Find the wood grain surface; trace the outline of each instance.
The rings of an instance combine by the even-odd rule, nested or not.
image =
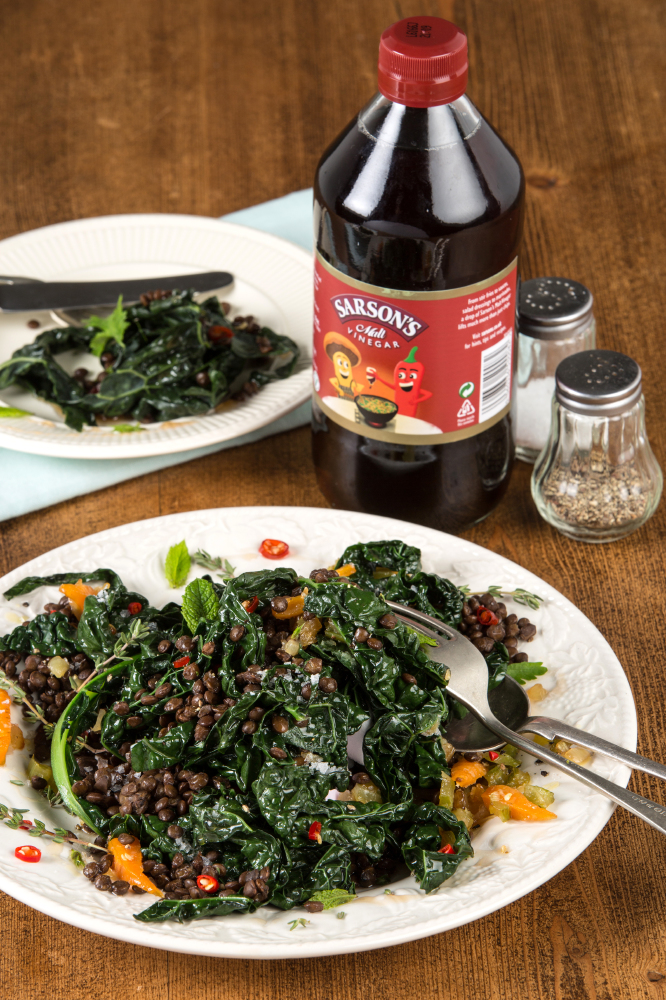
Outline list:
[[[629,352],[644,368],[650,439],[663,465],[666,395],[663,390],[666,245],[664,123],[666,88],[666,4],[654,0],[440,0],[281,0],[0,0],[0,238],[57,221],[122,212],[177,212],[215,216],[310,185],[320,151],[374,91],[377,41],[383,27],[413,10],[451,17],[468,33],[471,53],[470,96],[520,154],[528,180],[527,222],[522,265],[524,277],[552,274],[576,277],[594,290],[600,345]],[[591,847],[555,879],[516,903],[460,930],[396,948],[328,959],[261,963],[194,958],[136,947],[71,929],[0,894],[0,1000],[213,1000],[401,1000],[414,997],[495,1000],[632,1000],[660,997],[666,988],[666,898],[663,878],[666,844],[656,832],[619,810]],[[639,749],[666,760],[664,598],[665,505],[638,535],[606,547],[567,541],[539,520],[529,495],[529,469],[518,462],[508,496],[497,511],[467,535],[545,578],[579,606],[607,637],[627,670],[639,709]],[[259,504],[325,505],[313,477],[306,429],[178,466],[0,525],[0,573],[70,539],[125,522],[193,508]],[[666,803],[660,782],[636,775],[633,788]]]

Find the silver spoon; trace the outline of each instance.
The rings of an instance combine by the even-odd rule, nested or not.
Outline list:
[[[386,601],[403,622],[436,642],[436,646],[428,646],[428,655],[435,662],[449,668],[448,693],[461,703],[504,743],[509,743],[571,776],[625,808],[661,832],[666,834],[666,808],[614,783],[594,772],[583,768],[569,761],[545,747],[535,744],[520,733],[509,728],[498,719],[490,708],[488,696],[488,669],[483,655],[462,633],[423,613],[391,601]]]
[[[506,677],[502,683],[488,694],[489,705],[495,716],[509,729],[538,734],[550,741],[557,738],[565,739],[592,752],[604,755],[629,767],[666,780],[666,765],[651,760],[558,720],[542,716],[529,717],[530,702],[525,691],[512,677]],[[444,729],[446,738],[458,752],[483,752],[496,749],[504,745],[504,741],[500,740],[471,713],[462,718],[451,718]]]

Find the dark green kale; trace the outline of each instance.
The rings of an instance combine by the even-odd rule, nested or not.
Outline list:
[[[447,580],[422,571],[419,550],[394,540],[350,546],[337,564],[354,563],[355,574],[317,583],[283,567],[246,574],[221,582],[203,576],[190,582],[181,607],[173,603],[156,610],[143,595],[128,590],[112,570],[30,577],[4,595],[17,598],[37,587],[81,580],[109,586],[86,599],[79,624],[64,612],[41,615],[0,640],[0,648],[25,656],[36,648],[46,656],[84,654],[96,667],[65,705],[52,738],[52,767],[65,805],[106,838],[126,832],[140,838],[144,860],[168,866],[189,865],[209,854],[231,887],[209,898],[159,900],[136,917],[142,921],[183,920],[252,910],[265,901],[287,910],[323,893],[354,894],[363,865],[381,885],[398,863],[412,871],[425,892],[436,889],[472,851],[467,827],[452,813],[432,801],[448,766],[440,729],[451,709],[443,667],[431,661],[420,634],[389,614],[383,597],[389,596],[456,625],[460,620],[463,594]],[[364,769],[374,791],[368,799],[351,792],[346,740],[370,721],[364,742]],[[145,323],[185,325],[187,312],[172,314],[166,299],[147,310]],[[512,669],[507,649],[498,642],[489,659],[492,685]],[[255,900],[238,892],[238,877],[258,877],[265,888]],[[294,618],[276,619],[280,602],[307,591]],[[109,786],[109,795],[72,790],[92,787],[90,754],[95,752],[95,788]],[[140,354],[136,331],[129,326],[124,347]],[[363,629],[382,645],[357,640],[357,629]],[[454,853],[442,853],[442,833],[447,834]],[[238,343],[251,354],[252,346],[246,335]],[[114,352],[123,346],[107,340],[104,345]]]
[[[421,551],[398,540],[354,544],[347,548],[336,564],[336,568],[352,563],[357,571],[348,578],[365,589],[371,590],[387,599],[408,605],[439,619],[454,627],[458,626],[462,617],[463,594],[450,580],[421,571]]]
[[[120,302],[114,316],[103,322],[93,318],[87,327],[58,328],[40,333],[33,342],[15,351],[10,359],[0,364],[0,390],[15,384],[62,408],[66,424],[79,432],[86,424],[94,426],[98,417],[131,419],[154,422],[207,413],[250,383],[252,391],[272,381],[288,377],[294,371],[299,354],[297,345],[291,339],[259,326],[248,317],[229,320],[216,296],[198,304],[190,291],[172,293],[122,310]],[[95,382],[69,375],[56,359],[65,351],[100,353],[106,369]],[[114,317],[121,321],[109,326]]]

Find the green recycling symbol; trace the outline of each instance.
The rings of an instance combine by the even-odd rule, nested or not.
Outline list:
[[[473,382],[468,381],[461,386],[459,390],[459,396],[466,399],[474,393],[475,386]]]

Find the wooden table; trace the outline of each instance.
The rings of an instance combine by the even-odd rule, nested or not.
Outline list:
[[[320,151],[374,91],[377,41],[383,27],[415,6],[381,0],[103,0],[2,0],[0,130],[0,237],[62,220],[121,212],[176,212],[215,216],[310,185]],[[452,18],[468,33],[471,51],[470,95],[521,156],[529,184],[522,274],[572,276],[592,287],[601,346],[627,351],[644,366],[650,438],[663,465],[666,398],[663,389],[666,246],[663,129],[665,91],[666,9],[658,0],[439,0],[422,0],[420,10]],[[3,1000],[116,1000],[135,996],[143,1000],[269,1000],[400,1000],[411,997],[522,1000],[624,1000],[659,996],[666,983],[666,898],[663,891],[665,843],[656,832],[619,810],[589,849],[550,883],[496,914],[450,933],[396,948],[329,959],[262,963],[186,957],[115,942],[68,927],[0,895],[0,994]],[[529,497],[529,468],[518,462],[507,499],[469,538],[514,559],[561,590],[596,623],[624,664],[639,707],[639,750],[666,759],[663,593],[665,506],[637,536],[600,548],[567,541],[541,522]],[[214,505],[293,504],[323,506],[309,459],[309,431],[303,429],[119,485],[0,525],[0,572],[5,572],[56,545],[126,521]],[[636,775],[634,789],[666,802],[658,781]]]

